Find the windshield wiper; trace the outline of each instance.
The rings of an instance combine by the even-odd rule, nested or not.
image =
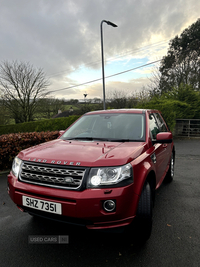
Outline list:
[[[92,137],[73,137],[65,139],[66,140],[85,140],[92,141],[95,139]]]
[[[136,142],[140,140],[126,139],[120,139],[106,138],[90,137],[70,137],[72,138],[68,138],[64,140],[80,140],[95,141],[93,140],[97,141],[101,141],[116,142]]]
[[[94,141],[92,140],[99,141],[114,141],[114,140],[106,138],[92,137],[70,137],[72,138],[68,138],[64,140],[83,140]]]
[[[126,139],[112,139],[109,141],[114,142],[136,142],[140,140]]]

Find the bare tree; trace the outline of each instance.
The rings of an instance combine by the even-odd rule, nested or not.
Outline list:
[[[0,125],[4,125],[9,124],[10,120],[10,113],[7,109],[3,104],[3,102],[0,98]]]
[[[107,100],[107,102],[110,108],[114,108],[118,109],[123,108],[131,108],[136,107],[138,102],[138,98],[136,94],[132,92],[128,92],[125,90],[113,90],[115,91],[111,91],[106,95],[108,95]]]
[[[143,86],[143,91],[146,91],[145,95],[147,94],[151,96],[152,96],[156,95],[160,93],[160,82],[161,74],[159,70],[159,66],[160,67],[158,63],[152,68],[152,73],[150,78],[148,78],[150,83],[145,86]]]
[[[107,98],[108,100],[107,101],[110,108],[114,108],[118,109],[121,108],[125,108],[127,103],[127,94],[122,90],[118,91],[120,90],[113,90],[115,91],[111,91],[106,95],[108,95]]]
[[[46,88],[49,84],[42,69],[36,69],[28,63],[19,62],[15,61],[10,63],[6,61],[0,64],[0,87],[1,95],[3,100],[3,104],[9,109],[16,123],[21,122],[25,122],[33,120],[34,113],[40,98],[44,98],[47,94]]]
[[[145,87],[146,86],[143,86],[140,91],[140,93],[139,91],[136,95],[137,100],[139,105],[144,104],[148,102],[149,102],[151,94],[151,90],[150,89]]]
[[[57,114],[59,109],[63,111],[64,111],[65,107],[64,104],[64,100],[57,99],[53,98],[42,98],[38,100],[38,103],[36,111],[37,111],[37,118],[45,118],[50,119],[52,116]]]

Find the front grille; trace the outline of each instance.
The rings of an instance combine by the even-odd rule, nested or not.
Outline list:
[[[75,168],[67,166],[54,166],[46,164],[39,164],[27,162],[23,162],[22,167],[19,178],[21,181],[39,185],[54,187],[64,188],[69,189],[76,189],[80,188],[85,173],[85,169]]]

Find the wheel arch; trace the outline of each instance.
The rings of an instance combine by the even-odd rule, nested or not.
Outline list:
[[[149,184],[152,192],[153,203],[155,199],[155,195],[156,181],[156,176],[154,171],[152,169],[149,174],[147,176],[146,180]]]
[[[156,180],[155,167],[151,161],[152,160],[146,160],[146,161],[141,163],[141,164],[136,165],[136,167],[134,171],[134,177],[136,177],[135,181],[134,182],[135,189],[134,189],[136,194],[139,196],[141,195],[143,187],[145,186],[146,182],[148,182],[149,183],[152,190],[154,191],[156,187]]]

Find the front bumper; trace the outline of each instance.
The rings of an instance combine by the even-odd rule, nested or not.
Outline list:
[[[14,203],[24,211],[44,217],[60,221],[64,221],[69,223],[85,225],[89,229],[105,229],[119,227],[128,225],[131,223],[135,216],[139,199],[138,195],[133,192],[133,183],[124,187],[104,189],[86,189],[83,191],[75,191],[41,186],[20,182],[11,172],[8,176],[8,192]],[[57,215],[24,207],[22,201],[22,196],[25,196],[39,199],[45,201],[50,201],[62,204],[62,215]],[[106,212],[103,208],[103,202],[107,200],[114,200],[116,203],[116,209],[112,212]]]

